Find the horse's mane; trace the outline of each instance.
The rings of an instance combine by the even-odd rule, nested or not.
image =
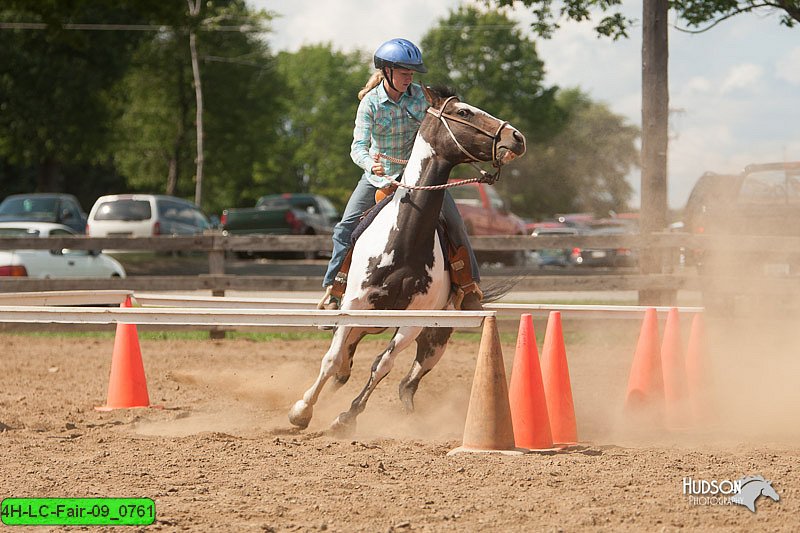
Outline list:
[[[453,88],[443,85],[436,85],[434,86],[428,86],[429,90],[437,95],[442,98],[447,98],[453,96],[458,96]]]

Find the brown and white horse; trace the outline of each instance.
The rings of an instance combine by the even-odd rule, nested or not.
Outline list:
[[[426,88],[426,95],[431,106],[422,122],[399,189],[358,239],[354,247],[346,291],[342,300],[341,310],[439,310],[449,308],[451,284],[437,230],[445,189],[418,189],[446,184],[452,167],[462,163],[491,162],[497,168],[525,152],[525,137],[507,123],[442,91]],[[356,418],[365,408],[369,397],[377,385],[391,370],[396,355],[417,340],[417,354],[410,371],[400,384],[400,397],[407,411],[413,411],[413,398],[422,377],[432,369],[442,356],[452,332],[452,328],[399,327],[386,348],[375,359],[368,382],[347,411],[340,414],[331,427],[340,432],[354,431]],[[336,384],[341,385],[349,380],[354,353],[359,342],[365,335],[384,331],[379,328],[337,327],[329,349],[322,359],[320,372],[315,382],[293,406],[289,414],[290,423],[301,428],[307,427],[322,389],[329,378],[335,375]]]

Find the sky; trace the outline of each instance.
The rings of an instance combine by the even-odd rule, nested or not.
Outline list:
[[[791,30],[779,24],[778,14],[747,14],[734,17],[701,34],[687,34],[672,27],[684,25],[670,12],[669,46],[670,138],[668,161],[668,206],[681,210],[697,178],[705,172],[731,173],[740,171],[746,164],[800,159],[800,27]],[[362,50],[371,52],[388,38],[403,37],[419,43],[423,35],[462,3],[457,0],[407,0],[391,3],[356,0],[247,0],[250,6],[279,14],[272,22],[273,32],[266,37],[273,51],[294,51],[306,44],[331,43],[334,49],[345,51]],[[641,8],[641,1],[623,0],[625,13],[638,21],[625,40],[597,38],[590,23],[565,22],[551,40],[536,39],[538,53],[546,66],[545,85],[566,88],[579,87],[594,100],[603,103],[630,123],[641,127]],[[516,9],[510,16],[528,36],[531,15],[523,9]],[[639,205],[640,173],[637,169],[627,177],[636,192],[631,204]]]

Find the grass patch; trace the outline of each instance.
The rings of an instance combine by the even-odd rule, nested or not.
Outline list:
[[[330,342],[333,333],[324,331],[297,330],[284,332],[255,332],[227,331],[225,340],[243,339],[255,342],[288,341],[313,341]],[[38,338],[111,339],[115,338],[115,330],[108,331],[57,331],[53,332],[39,331],[4,331],[3,335],[11,335]],[[140,340],[157,341],[196,341],[209,340],[209,330],[192,330],[144,331],[140,328],[137,335]],[[474,332],[466,331],[456,331],[450,339],[466,342],[480,343],[481,333],[477,328]],[[580,331],[565,329],[563,333],[565,342],[569,344],[585,342],[587,336]],[[514,331],[500,331],[499,336],[502,344],[515,344],[517,336],[516,328]],[[368,335],[367,339],[388,341],[393,337],[393,332],[385,332],[380,334]],[[543,324],[536,327],[537,342],[541,345],[544,339],[545,329]]]

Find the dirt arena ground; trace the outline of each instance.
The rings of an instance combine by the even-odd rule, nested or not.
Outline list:
[[[40,335],[3,330],[0,337],[0,497],[150,497],[156,502],[157,518],[147,531],[661,531],[696,530],[735,531],[798,531],[800,511],[800,386],[800,354],[796,322],[709,323],[710,362],[714,371],[712,422],[677,432],[660,429],[655,421],[631,421],[620,412],[640,324],[636,321],[563,321],[581,446],[569,450],[512,457],[480,454],[446,455],[461,442],[479,341],[464,335],[452,342],[443,361],[420,385],[415,415],[403,415],[395,391],[411,362],[411,350],[399,356],[394,371],[375,392],[353,438],[336,439],[324,430],[358,393],[382,341],[364,342],[356,356],[352,380],[335,394],[326,389],[308,430],[294,431],[285,417],[290,406],[312,382],[328,342],[323,335],[311,340],[149,340],[139,333],[151,402],[164,407],[100,412],[93,408],[105,403],[114,335],[103,337]],[[755,514],[740,505],[697,505],[683,493],[682,480],[734,480],[757,473],[772,481],[781,501],[759,497]],[[505,324],[502,346],[507,374],[513,365],[515,324]],[[536,320],[540,348],[546,325]],[[686,343],[689,322],[684,322],[682,332]]]

